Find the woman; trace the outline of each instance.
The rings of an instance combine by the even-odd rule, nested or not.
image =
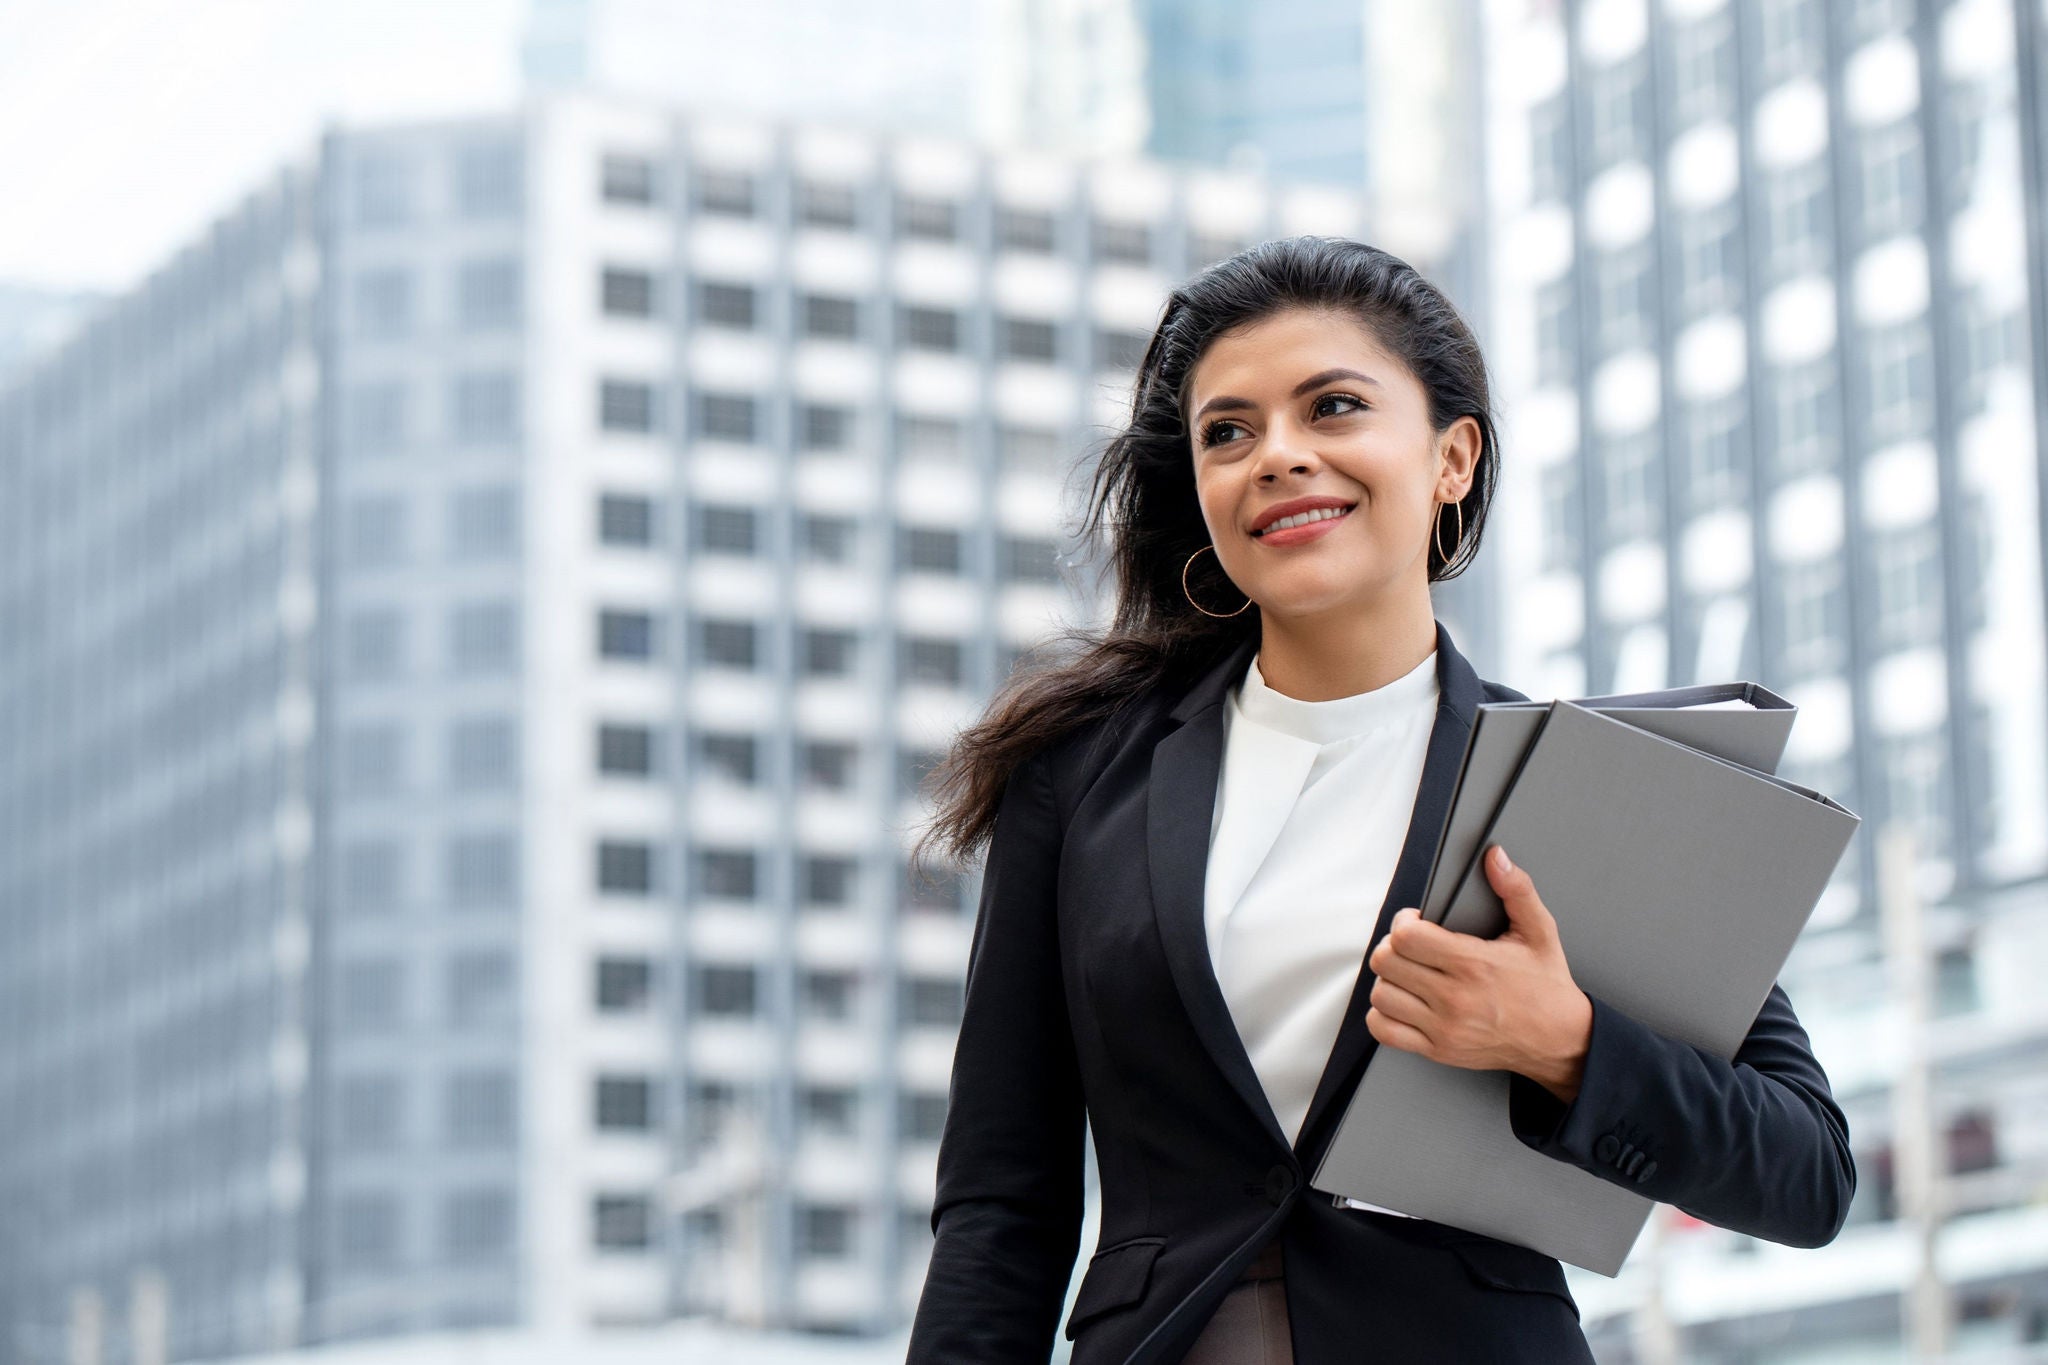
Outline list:
[[[1066,1325],[1074,1364],[1591,1361],[1559,1262],[1530,1249],[1308,1189],[1307,1184],[1375,1047],[1405,1048],[1451,1065],[1510,1071],[1513,1128],[1532,1148],[1714,1223],[1793,1246],[1826,1244],[1840,1228],[1856,1181],[1843,1117],[1783,991],[1775,986],[1733,1063],[1661,1035],[1575,986],[1555,924],[1527,874],[1488,849],[1485,872],[1509,910],[1510,930],[1486,942],[1420,920],[1415,911],[1476,706],[1524,695],[1477,676],[1433,617],[1428,585],[1468,565],[1479,544],[1499,463],[1482,355],[1454,308],[1411,267],[1379,249],[1339,238],[1269,241],[1211,267],[1171,295],[1140,368],[1130,422],[1101,458],[1086,533],[1113,507],[1114,622],[1070,662],[1024,674],[958,742],[936,779],[943,801],[930,833],[960,858],[990,840],[938,1167],[934,1248],[907,1355],[912,1365],[1045,1361],[1071,1274],[1082,1219],[1084,1122],[1092,1132],[1101,1182],[1101,1234]]]

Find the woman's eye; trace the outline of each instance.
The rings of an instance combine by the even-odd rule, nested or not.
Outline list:
[[[1323,403],[1333,400],[1351,404],[1360,409],[1365,407],[1364,402],[1348,394],[1333,393],[1320,396],[1316,401],[1316,407],[1320,408]]]
[[[1223,438],[1220,433],[1224,430],[1240,426],[1232,421],[1218,421],[1211,424],[1204,429],[1202,438],[1204,447],[1216,444]]]

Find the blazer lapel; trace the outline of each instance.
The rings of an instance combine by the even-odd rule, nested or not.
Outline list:
[[[1282,1147],[1288,1146],[1221,992],[1208,947],[1204,913],[1210,830],[1223,757],[1222,702],[1229,685],[1242,675],[1259,644],[1252,635],[1196,681],[1168,716],[1181,723],[1154,744],[1147,794],[1147,857],[1155,918],[1175,984],[1191,1022],[1224,1076]],[[1379,911],[1371,943],[1383,936],[1396,909],[1419,902],[1452,794],[1470,726],[1482,694],[1480,681],[1440,621],[1436,623],[1439,699],[1421,778],[1396,868]],[[1335,1099],[1349,1091],[1376,1043],[1363,1024],[1375,975],[1361,961],[1359,977],[1293,1149],[1306,1164],[1319,1157]]]
[[[1222,756],[1222,699],[1230,683],[1241,674],[1259,645],[1253,634],[1198,680],[1169,714],[1179,725],[1154,744],[1148,783],[1146,823],[1147,858],[1154,912],[1171,974],[1191,1023],[1224,1076],[1281,1147],[1288,1145],[1231,1016],[1213,968],[1206,937],[1204,897],[1210,833]]]
[[[1419,905],[1454,790],[1471,726],[1483,694],[1480,679],[1439,620],[1437,630],[1439,699],[1416,797],[1397,864],[1375,924],[1367,952],[1386,934],[1393,916],[1400,908]],[[1335,1102],[1350,1094],[1377,1044],[1364,1023],[1376,975],[1364,962],[1329,1057],[1294,1144],[1296,1155],[1312,1171],[1341,1112]]]

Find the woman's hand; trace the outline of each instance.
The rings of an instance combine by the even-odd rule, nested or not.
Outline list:
[[[1577,1095],[1591,1030],[1592,1004],[1570,975],[1554,919],[1540,899],[1527,872],[1510,864],[1504,849],[1495,844],[1483,860],[1490,883],[1506,907],[1510,927],[1490,941],[1424,921],[1413,907],[1401,909],[1367,961],[1378,977],[1371,991],[1366,1027],[1380,1042],[1458,1067],[1515,1071],[1537,1082],[1568,1105]]]

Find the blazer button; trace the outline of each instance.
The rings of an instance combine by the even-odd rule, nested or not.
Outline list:
[[[1633,1176],[1636,1183],[1644,1183],[1653,1176],[1657,1169],[1657,1164],[1655,1160],[1648,1160],[1643,1165]]]
[[[1276,1208],[1284,1203],[1295,1187],[1295,1178],[1291,1169],[1284,1165],[1276,1165],[1267,1172],[1265,1183],[1265,1191],[1269,1202]]]
[[[1612,1163],[1618,1154],[1621,1146],[1619,1139],[1611,1133],[1602,1137],[1596,1145],[1594,1154],[1601,1161],[1605,1163]]]

